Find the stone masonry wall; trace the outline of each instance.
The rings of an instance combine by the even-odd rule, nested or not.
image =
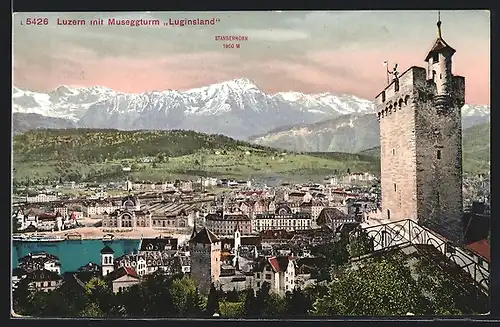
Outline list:
[[[191,276],[196,282],[198,286],[199,292],[206,295],[209,291],[212,280],[211,279],[211,246],[203,244],[197,244],[192,246],[190,250],[191,262]]]
[[[382,203],[382,216],[386,219],[396,220],[417,218],[416,160],[415,155],[416,151],[415,134],[415,98],[413,86],[416,72],[426,71],[422,68],[412,67],[399,77],[399,88],[396,92],[394,81],[385,90],[385,101],[382,102],[384,95],[380,94],[376,99],[377,113],[380,123],[381,145],[381,181]]]
[[[457,243],[462,233],[461,221],[462,211],[462,160],[461,109],[464,99],[465,83],[463,77],[453,76],[454,91],[449,104],[444,110],[439,110],[435,104],[435,85],[428,85],[426,81],[426,69],[419,67],[412,67],[399,77],[399,89],[393,81],[376,99],[377,113],[380,122],[381,144],[381,168],[382,212],[383,218],[394,220],[413,219]]]
[[[436,105],[432,89],[423,87],[418,89],[419,95],[418,108],[416,112],[417,162],[417,185],[418,215],[419,223],[434,230],[453,242],[460,242],[463,234],[462,229],[463,202],[462,195],[462,146],[461,109],[463,102],[460,98],[463,90],[458,90],[451,95],[456,100],[441,108]],[[460,89],[465,84],[459,84]]]

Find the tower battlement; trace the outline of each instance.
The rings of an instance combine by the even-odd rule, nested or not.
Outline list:
[[[414,93],[420,88],[423,88],[426,84],[426,71],[423,67],[412,66],[400,75],[398,79],[394,79],[385,89],[376,96],[375,101],[378,120],[382,118],[387,117],[392,113],[398,110],[400,110],[411,105],[411,101],[416,98],[417,94]]]
[[[426,69],[422,67],[413,66],[405,70],[397,80],[393,80],[385,89],[376,96],[375,102],[378,120],[389,116],[396,111],[411,107],[411,102],[428,101],[440,102],[439,100],[443,98],[450,103],[448,106],[461,108],[465,102],[465,78],[462,76],[452,76],[452,92],[448,95],[438,95],[435,82],[431,79],[427,79],[427,73]]]

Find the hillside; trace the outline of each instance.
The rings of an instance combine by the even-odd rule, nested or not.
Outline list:
[[[204,149],[232,150],[242,146],[248,146],[248,143],[235,140],[223,135],[210,135],[187,131],[176,130],[170,131],[122,131],[110,129],[46,129],[42,130],[32,131],[14,137],[14,160],[19,161],[31,161],[64,160],[70,158],[77,160],[93,162],[101,162],[107,160],[116,160],[140,157],[156,156],[160,153],[167,157],[175,157],[192,154],[199,150]],[[271,151],[271,149],[263,146],[252,146],[260,151]]]
[[[317,152],[343,152],[356,153],[364,149],[380,146],[380,133],[379,122],[374,114],[360,113],[351,113],[353,114],[342,115],[318,122],[312,123],[303,123],[290,126],[283,126],[269,131],[269,132],[251,137],[248,140],[253,143],[292,151]],[[489,106],[465,105],[462,109],[462,128],[466,129],[472,126],[489,122]]]
[[[490,170],[490,123],[484,123],[482,124],[473,126],[463,130],[463,166],[464,172],[473,173],[478,173]],[[373,147],[359,152],[359,154],[380,157],[380,147]]]
[[[328,157],[324,156],[294,153],[281,153],[281,151],[232,139],[222,135],[211,135],[188,131],[125,131],[98,129],[68,129],[64,130],[36,130],[15,136],[13,141],[14,157],[14,178],[17,183],[26,183],[28,179],[33,180],[61,179],[66,180],[93,180],[97,181],[115,179],[124,177],[123,167],[131,167],[130,178],[138,180],[163,180],[174,177],[182,178],[198,176],[224,176],[230,178],[241,178],[273,176],[294,180],[321,179],[335,171],[357,170],[378,172],[379,164],[376,158],[354,154],[332,154]]]
[[[12,119],[13,131],[14,135],[28,131],[36,129],[63,128],[74,128],[77,126],[73,121],[61,118],[51,117],[47,117],[39,114],[33,113],[13,113]]]
[[[248,140],[254,143],[295,151],[318,152],[348,152],[355,153],[368,147],[377,146],[379,143],[379,124],[374,114],[349,114],[313,124],[307,124],[299,125],[289,128],[282,128],[276,129],[264,135],[253,137]]]

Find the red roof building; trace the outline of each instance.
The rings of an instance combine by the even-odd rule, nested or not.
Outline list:
[[[470,250],[470,251],[479,256],[485,260],[489,263],[490,263],[491,254],[490,253],[490,243],[488,239],[484,239],[479,241],[466,245],[466,249]]]

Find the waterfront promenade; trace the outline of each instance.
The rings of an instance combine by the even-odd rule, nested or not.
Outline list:
[[[110,230],[99,227],[82,227],[80,228],[50,232],[38,232],[37,235],[66,236],[66,234],[72,234],[77,233],[81,235],[82,240],[93,240],[102,239],[105,235],[112,234],[114,240],[127,239],[134,240],[134,239],[164,237],[173,237],[178,239],[180,244],[181,244],[189,239],[190,235],[189,230],[185,233],[173,232],[166,230],[161,230],[148,227],[142,227],[127,231],[122,230],[112,231],[107,231]],[[26,233],[27,236],[34,233]]]

